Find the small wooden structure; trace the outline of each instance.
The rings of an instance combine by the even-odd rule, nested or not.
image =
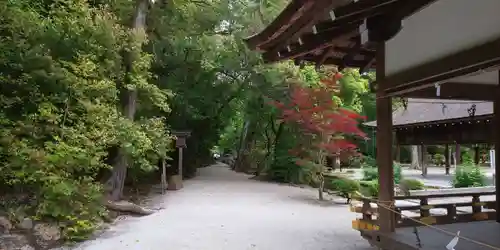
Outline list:
[[[400,146],[405,145],[409,145],[418,146],[422,148],[419,152],[424,152],[427,145],[445,145],[445,161],[446,173],[449,174],[450,164],[450,152],[449,145],[455,145],[455,163],[460,163],[460,145],[474,145],[474,163],[479,164],[480,157],[478,144],[492,144],[494,128],[492,123],[493,115],[493,103],[488,101],[474,101],[435,99],[407,98],[404,105],[393,112],[393,122],[394,142],[396,146],[395,160],[399,162]],[[376,121],[365,122],[364,125],[376,129]],[[425,162],[425,155],[422,153],[420,162]],[[426,174],[426,167],[422,167],[422,175]]]
[[[178,150],[178,167],[175,175],[170,176],[168,182],[168,189],[171,190],[177,190],[182,188],[183,186],[183,149],[187,147],[186,139],[190,136],[191,132],[189,131],[172,131],[172,135],[176,136],[175,145]]]
[[[393,119],[392,123],[395,134],[395,144],[404,145],[413,145],[462,144],[493,143],[493,103],[486,101],[470,101],[454,100],[430,99],[408,98],[406,101],[406,107],[401,107],[394,111],[392,115]],[[364,123],[365,126],[376,127],[376,121],[373,121]]]
[[[377,116],[377,161],[379,169],[379,195],[377,203],[385,208],[377,211],[377,230],[361,229],[362,234],[373,244],[383,249],[442,249],[454,237],[437,231],[431,235],[436,244],[417,246],[413,235],[408,236],[401,230],[396,230],[398,212],[394,204],[393,160],[392,97],[407,97],[493,101],[492,127],[500,128],[500,90],[498,69],[500,65],[500,14],[500,0],[471,1],[467,0],[317,0],[313,1],[293,0],[279,16],[261,32],[245,40],[250,48],[262,52],[265,61],[270,62],[292,59],[299,64],[306,61],[315,63],[318,67],[323,64],[334,64],[340,68],[357,67],[362,72],[372,69],[376,69],[376,80],[372,85],[376,92]],[[483,222],[471,222],[460,231],[477,242],[487,242],[493,232],[500,233],[500,223]],[[495,158],[500,160],[500,130],[495,129],[491,140],[496,149]],[[459,245],[466,241],[463,237],[456,249],[486,249],[484,245],[468,242],[468,247]],[[423,226],[413,229],[419,231],[432,229]],[[494,202],[494,209],[500,210],[500,202]],[[495,191],[496,200],[500,200],[500,192]],[[442,230],[454,230],[454,227],[441,227]],[[496,183],[500,183],[500,175],[496,175]],[[482,216],[476,216],[470,220],[479,220]],[[500,171],[500,164],[496,164],[495,169]],[[500,244],[491,242],[498,249]],[[500,222],[500,215],[495,220]]]

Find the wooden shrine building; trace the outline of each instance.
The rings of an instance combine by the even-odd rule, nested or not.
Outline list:
[[[394,138],[393,139],[395,146],[394,159],[399,162],[400,151],[400,147],[406,145],[419,146],[421,148],[420,152],[426,152],[425,147],[429,145],[444,145],[445,149],[444,156],[446,157],[443,163],[447,174],[449,174],[452,157],[457,165],[459,164],[461,155],[460,145],[473,145],[474,151],[474,163],[479,165],[480,159],[479,146],[476,144],[484,144],[491,145],[493,142],[493,103],[488,101],[477,101],[434,99],[409,98],[404,101],[403,105],[395,110],[392,115],[393,119],[392,124]],[[376,129],[376,121],[365,122],[364,125],[371,128]],[[425,165],[427,161],[425,154],[421,153],[419,161]],[[451,157],[450,145],[454,146],[455,156]],[[426,176],[427,172],[426,166],[422,166],[422,175]]]
[[[427,201],[421,200],[421,218],[413,224],[445,224],[432,229],[427,226],[414,227],[414,231],[420,231],[421,235],[417,243],[411,230],[402,229],[403,221],[395,205],[392,159],[393,128],[392,119],[392,98],[397,97],[470,100],[475,101],[491,101],[493,105],[491,140],[496,149],[500,149],[500,88],[499,84],[500,52],[500,0],[495,0],[292,0],[276,19],[261,32],[247,39],[248,47],[261,52],[264,60],[268,63],[291,59],[298,65],[304,62],[311,62],[317,65],[332,64],[340,68],[351,67],[359,68],[361,72],[376,69],[376,80],[372,85],[377,97],[377,161],[379,169],[379,196],[376,202],[379,208],[375,219],[365,213],[362,220],[376,224],[360,228],[361,234],[373,244],[383,249],[444,249],[457,230],[461,230],[461,239],[455,249],[500,249],[500,217],[494,212],[483,213],[477,194],[473,194],[473,215],[457,215],[453,207],[447,206],[448,215],[440,219],[428,217],[433,206],[425,205]],[[500,210],[500,202],[494,202],[488,206],[496,211]],[[495,150],[496,159],[500,159],[500,150]],[[497,189],[496,200],[500,200],[500,193]],[[500,183],[500,173],[496,177],[496,183]],[[500,170],[500,164],[496,164],[496,170]]]
[[[488,101],[474,101],[431,99],[409,98],[406,102],[406,107],[400,107],[393,112],[393,117],[392,126],[394,133],[394,140],[396,145],[415,145],[462,144],[493,143],[493,129],[492,125],[493,113],[493,103]],[[377,127],[377,121],[364,122],[364,125],[370,127]]]

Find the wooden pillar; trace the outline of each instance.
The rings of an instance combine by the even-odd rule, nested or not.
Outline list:
[[[449,146],[447,143],[445,146],[445,154],[444,152],[445,160],[445,174],[448,175],[450,174],[450,153]]]
[[[426,146],[422,144],[421,146],[420,144],[421,150],[421,160],[422,176],[426,177],[427,175],[427,171],[428,163],[427,159],[428,153],[427,155],[427,150]]]
[[[183,178],[183,147],[179,147],[178,150],[178,175],[180,176],[180,180],[184,179]]]
[[[377,63],[376,70],[376,80],[378,84],[376,95],[376,106],[377,128],[376,138],[377,154],[376,153],[379,177],[379,203],[385,206],[393,208],[394,197],[393,162],[393,158],[392,149],[393,145],[392,120],[392,98],[388,97],[385,97],[384,87],[388,84],[384,82],[385,74],[385,43],[379,43],[377,46],[377,55],[376,59]],[[388,209],[384,209],[379,206],[379,216],[378,221],[381,233],[395,232],[395,214]]]
[[[500,218],[499,214],[500,210],[500,188],[499,190],[500,182],[500,164],[498,164],[500,157],[500,70],[499,73],[498,85],[495,92],[495,96],[493,104],[494,113],[493,124],[494,147],[495,151],[495,172],[496,194],[496,213],[497,211],[496,221],[500,223]]]
[[[479,147],[480,146],[476,145],[474,147],[474,162],[477,167],[479,165],[480,155]]]
[[[456,162],[455,162],[457,166],[460,164],[461,164],[461,156],[460,145],[461,144],[457,143],[455,145],[455,156]]]

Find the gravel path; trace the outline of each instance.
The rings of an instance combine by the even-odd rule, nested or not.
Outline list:
[[[91,250],[122,250],[126,249],[149,250],[302,250],[367,250],[371,249],[355,230],[351,229],[351,221],[355,215],[348,211],[348,206],[331,201],[321,203],[316,200],[317,193],[313,189],[301,188],[249,180],[249,176],[232,172],[224,164],[199,169],[199,176],[186,182],[184,189],[170,193],[162,197],[158,197],[156,203],[165,208],[148,217],[132,218],[119,222],[98,239],[88,242],[74,249]]]

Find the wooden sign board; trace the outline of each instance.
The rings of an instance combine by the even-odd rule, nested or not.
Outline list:
[[[176,147],[179,148],[185,148],[187,147],[186,138],[189,137],[190,137],[190,131],[172,131],[172,135],[176,136]]]
[[[186,137],[177,137],[176,143],[176,147],[186,147]]]

